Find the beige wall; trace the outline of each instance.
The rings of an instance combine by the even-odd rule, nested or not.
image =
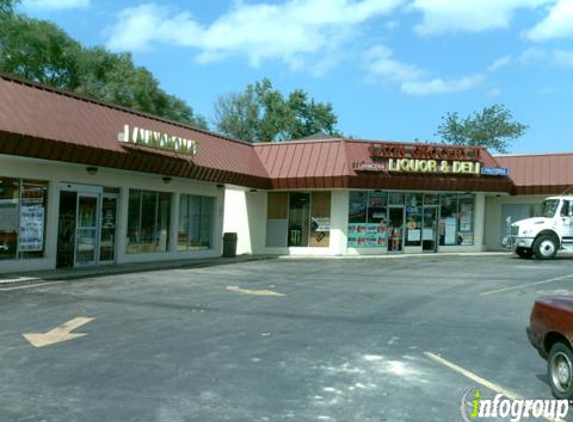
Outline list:
[[[521,195],[515,196],[501,195],[493,196],[489,195],[486,199],[485,232],[485,249],[490,251],[503,250],[505,249],[500,245],[499,238],[501,232],[505,232],[506,228],[502,224],[501,220],[502,216],[502,204],[540,204],[548,195]]]
[[[35,259],[0,261],[0,272],[11,272],[50,269],[55,268],[56,262],[59,203],[59,184],[65,182],[77,184],[119,188],[120,192],[117,223],[116,263],[121,263],[200,258],[220,256],[222,242],[224,188],[216,188],[215,184],[185,179],[173,178],[167,185],[162,179],[163,175],[153,175],[135,172],[110,169],[100,167],[95,175],[89,175],[86,171],[86,166],[31,159],[4,155],[0,155],[0,177],[24,178],[48,181],[49,185],[45,245],[45,256],[41,259]],[[125,254],[127,231],[127,220],[129,188],[160,191],[173,193],[170,234],[170,245],[172,250],[168,252],[143,254]],[[179,252],[175,250],[179,209],[179,195],[184,193],[211,196],[216,197],[212,245],[211,250]]]
[[[241,188],[228,188],[225,197],[225,232],[230,231],[238,233],[238,253],[251,253],[255,254],[324,256],[345,255],[379,255],[382,251],[378,248],[347,248],[347,239],[349,190],[333,190],[331,196],[331,227],[329,247],[324,248],[316,247],[298,247],[272,248],[266,247],[267,195],[266,191],[251,192]],[[482,193],[477,193],[474,211],[474,246],[439,246],[439,252],[479,252],[484,250],[485,229],[484,224],[486,209],[486,196]],[[415,251],[421,252],[421,249]]]

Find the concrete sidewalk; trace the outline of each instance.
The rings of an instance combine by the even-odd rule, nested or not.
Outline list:
[[[37,282],[59,280],[71,280],[84,278],[99,277],[111,275],[164,270],[186,268],[197,268],[224,265],[255,261],[273,259],[277,256],[255,255],[241,255],[234,258],[224,258],[220,257],[214,258],[152,262],[97,266],[93,267],[56,269],[52,270],[38,271],[24,271],[16,273],[0,274],[0,286]]]

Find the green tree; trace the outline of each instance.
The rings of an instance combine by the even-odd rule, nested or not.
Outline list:
[[[244,91],[219,97],[215,105],[215,125],[220,132],[228,136],[251,142],[266,142],[299,139],[321,132],[333,137],[342,136],[336,129],[337,118],[330,103],[317,103],[313,100],[309,100],[307,93],[301,90],[292,91],[286,99],[280,91],[274,89],[270,80],[266,78],[253,84],[248,85]]]
[[[26,18],[14,14],[11,18],[3,18],[0,27],[0,70],[9,73],[34,81],[63,89],[74,90],[78,85],[78,78],[77,57],[81,49],[81,45],[71,38],[63,31],[49,22]]]
[[[179,98],[168,94],[161,88],[158,81],[147,69],[135,65],[129,53],[113,53],[102,47],[85,48],[56,25],[46,21],[33,19],[14,13],[15,1],[0,0],[0,71],[13,74],[30,80],[116,104],[204,129],[208,128],[206,120],[200,116],[194,115],[192,108]]]
[[[7,18],[13,15],[15,6],[21,1],[17,0],[0,0],[0,21],[5,18]]]
[[[529,129],[527,125],[514,121],[512,113],[504,106],[496,103],[492,106],[486,107],[480,112],[476,112],[471,116],[461,119],[457,112],[447,113],[442,119],[436,135],[440,136],[443,142],[457,145],[478,146],[482,146],[501,153],[506,153],[511,145],[511,141],[520,137]]]

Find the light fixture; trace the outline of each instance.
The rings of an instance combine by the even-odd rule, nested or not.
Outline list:
[[[217,184],[216,187],[221,189],[225,187],[225,185],[223,184]]]
[[[98,169],[97,167],[93,166],[89,166],[85,168],[87,169],[86,170],[89,175],[95,175],[97,173]]]
[[[168,176],[163,177],[162,179],[165,184],[169,184],[172,180],[172,178]]]
[[[250,189],[249,192],[253,193],[257,192],[257,189]]]

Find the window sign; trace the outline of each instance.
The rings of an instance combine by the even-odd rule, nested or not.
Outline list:
[[[24,205],[24,199],[20,210],[20,236],[18,245],[20,252],[42,251],[43,249],[44,224],[45,218],[44,206],[39,204]]]

